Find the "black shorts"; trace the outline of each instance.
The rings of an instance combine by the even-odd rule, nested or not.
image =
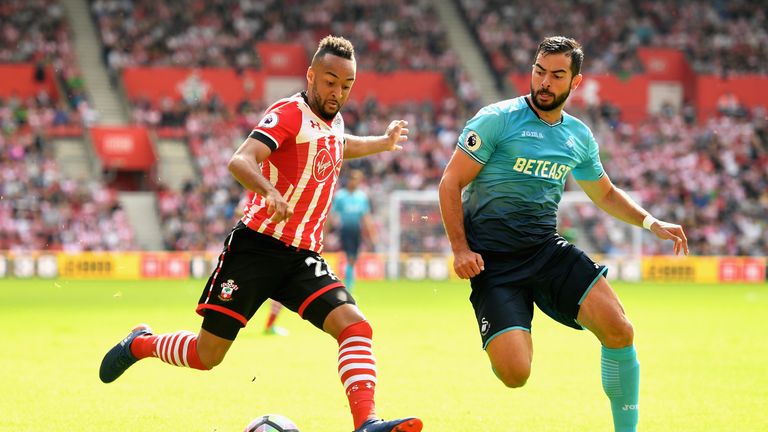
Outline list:
[[[203,328],[223,338],[234,340],[238,330],[244,326],[266,299],[272,298],[322,330],[325,319],[332,310],[344,304],[356,304],[352,296],[318,253],[288,246],[273,237],[259,233],[247,227],[241,221],[225,239],[224,249],[219,258],[217,267],[212,273],[201,296],[196,311],[204,317]],[[221,314],[206,314],[207,311],[215,311]]]
[[[348,260],[355,260],[358,255],[362,240],[362,235],[359,227],[353,227],[351,228],[342,228],[340,232],[340,238],[341,246]]]
[[[517,329],[531,331],[534,303],[546,314],[560,323],[579,330],[584,329],[576,320],[581,303],[597,280],[607,272],[607,268],[594,262],[582,251],[559,236],[555,235],[543,245],[521,253],[507,253],[479,252],[483,258],[485,270],[471,280],[472,290],[470,300],[474,308],[484,348],[496,336],[507,331]]]

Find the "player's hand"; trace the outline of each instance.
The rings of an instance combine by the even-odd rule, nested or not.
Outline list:
[[[462,251],[454,252],[454,261],[453,265],[456,273],[461,279],[468,279],[477,275],[484,270],[484,262],[481,255],[470,250],[468,249]]]
[[[406,142],[408,138],[407,135],[409,131],[407,128],[408,122],[404,120],[395,120],[390,123],[385,132],[386,142],[386,151],[395,151],[403,149],[400,143]]]
[[[689,254],[688,241],[683,229],[680,225],[673,224],[659,220],[658,220],[651,225],[650,230],[659,238],[665,240],[670,240],[674,241],[674,252],[676,256],[682,251],[686,256]]]
[[[267,214],[271,222],[275,223],[279,223],[288,219],[293,215],[293,210],[289,207],[288,203],[280,193],[276,190],[271,190],[266,194]]]

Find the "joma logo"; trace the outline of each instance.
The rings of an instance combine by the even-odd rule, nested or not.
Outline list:
[[[545,138],[541,132],[533,131],[527,131],[525,130],[521,132],[521,137],[531,137],[541,139]]]

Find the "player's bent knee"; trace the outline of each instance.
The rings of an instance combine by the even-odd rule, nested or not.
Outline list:
[[[628,319],[624,318],[619,324],[613,326],[604,334],[602,344],[609,348],[621,348],[629,346],[633,344],[634,336],[634,328]]]
[[[222,363],[226,355],[227,350],[213,349],[204,349],[202,350],[198,349],[198,356],[201,362],[208,370],[212,369]]]
[[[528,367],[522,366],[504,367],[498,368],[494,367],[493,371],[506,387],[511,388],[519,388],[524,386],[530,376],[531,370],[529,365]]]

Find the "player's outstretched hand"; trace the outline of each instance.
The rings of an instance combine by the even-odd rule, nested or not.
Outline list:
[[[267,214],[273,223],[279,223],[288,219],[293,215],[293,211],[289,206],[287,202],[277,190],[271,190],[266,194]]]
[[[477,275],[484,270],[484,262],[481,255],[468,249],[464,251],[454,252],[454,269],[457,275],[462,279],[468,279]]]
[[[387,139],[387,151],[395,151],[403,149],[400,143],[406,142],[408,138],[407,135],[409,131],[407,128],[408,122],[404,120],[393,120],[386,129],[385,135]]]
[[[658,238],[665,240],[670,240],[674,241],[674,252],[676,256],[682,251],[687,256],[689,253],[688,242],[682,226],[658,220],[650,226],[651,230]]]

